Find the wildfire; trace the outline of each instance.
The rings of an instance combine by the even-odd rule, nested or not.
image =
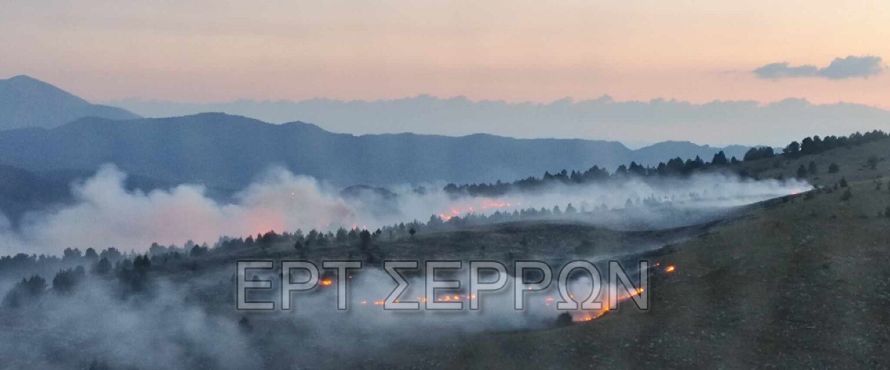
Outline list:
[[[456,206],[451,208],[447,211],[437,214],[444,221],[448,221],[453,218],[465,214],[478,212],[483,212],[491,210],[509,208],[514,206],[514,204],[505,200],[495,199],[483,199],[476,205]]]
[[[609,311],[609,307],[606,305],[601,309],[592,313],[587,311],[583,312],[576,312],[572,314],[572,322],[587,322],[592,321],[601,317],[605,315]]]
[[[463,297],[460,295],[443,295],[436,298],[436,301],[445,302],[452,302],[461,301],[465,299],[467,300],[471,299],[471,297],[471,295],[466,295]],[[472,296],[473,297],[475,297],[475,295]]]
[[[664,271],[667,273],[671,273],[675,271],[675,269],[676,269],[674,265],[670,265],[666,267]]]
[[[443,221],[448,221],[457,216],[460,216],[461,212],[462,211],[456,208],[453,208],[448,211],[448,213],[440,213],[439,216]]]
[[[602,308],[595,312],[585,311],[579,311],[571,312],[573,322],[586,322],[595,320],[610,312],[609,303],[604,300]],[[622,302],[632,298],[632,297],[640,295],[645,291],[644,288],[638,288],[633,291],[617,298],[618,302]]]
[[[495,199],[483,199],[481,203],[482,209],[497,209],[508,208],[512,206],[511,202]]]
[[[320,281],[320,285],[325,287],[330,286],[334,283],[333,282],[332,279],[329,279],[325,278],[327,279],[323,279]]]

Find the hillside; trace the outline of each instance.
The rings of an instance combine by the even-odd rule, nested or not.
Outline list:
[[[93,104],[45,82],[27,76],[21,75],[0,81],[0,130],[30,127],[37,127],[52,128],[85,117],[99,117],[111,119],[131,119],[139,117],[123,109],[102,105]]]
[[[823,169],[836,162],[841,171],[812,178],[823,190],[753,206],[737,217],[723,222],[697,238],[679,243],[651,256],[653,260],[678,266],[672,275],[658,275],[652,283],[651,310],[643,312],[627,306],[598,320],[561,329],[477,336],[449,343],[445,350],[423,348],[435,356],[394,358],[392,363],[420,361],[448,368],[490,368],[647,367],[651,366],[725,368],[775,367],[830,368],[887,368],[890,364],[884,348],[890,340],[888,308],[890,301],[890,220],[890,165],[886,160],[890,150],[890,139],[851,148],[841,148],[775,165],[774,158],[744,164],[764,175],[788,175],[797,164],[813,161]],[[868,156],[881,155],[878,167],[873,170],[864,165]],[[833,186],[842,178],[849,179],[850,198],[845,197],[846,188]]]
[[[109,351],[117,338],[129,338],[128,328],[139,327],[136,341],[201,343],[213,337],[212,347],[192,346],[175,356],[179,365],[218,367],[222,360],[208,363],[208,353],[241,353],[228,361],[244,361],[269,367],[302,366],[317,368],[368,367],[403,368],[433,367],[495,369],[597,367],[692,367],[723,368],[775,367],[884,368],[890,366],[884,347],[890,340],[888,306],[890,302],[890,233],[890,163],[880,156],[873,170],[859,162],[890,148],[890,139],[865,144],[833,149],[798,160],[816,162],[817,169],[836,162],[839,172],[814,180],[820,189],[743,207],[716,222],[664,230],[618,231],[567,220],[510,222],[412,234],[399,227],[395,235],[385,230],[365,246],[356,235],[317,240],[311,234],[274,234],[224,241],[215,249],[151,247],[148,257],[129,255],[135,262],[117,263],[114,271],[95,272],[99,256],[120,260],[125,256],[107,249],[91,256],[75,253],[60,259],[21,256],[3,259],[9,284],[35,272],[55,277],[52,286],[33,306],[0,308],[0,331],[17,339],[8,351],[20,353],[11,364],[23,368],[75,360],[82,364],[95,359],[136,367],[157,360],[153,353]],[[237,312],[232,305],[233,261],[240,259],[363,259],[373,267],[383,258],[492,259],[506,261],[527,257],[559,262],[579,253],[633,261],[641,256],[656,264],[677,266],[675,272],[654,271],[649,280],[650,310],[640,312],[628,304],[593,321],[557,327],[554,318],[546,317],[543,325],[507,330],[483,330],[478,327],[501,319],[500,315],[473,322],[473,315],[455,316],[454,328],[436,326],[434,321],[373,316],[371,303],[346,313],[307,305],[282,314]],[[783,176],[796,162],[775,164],[777,157],[742,163],[761,177],[771,171]],[[81,265],[91,271],[64,294],[60,269]],[[374,293],[356,288],[353,303]],[[105,287],[117,298],[109,299],[101,293]],[[301,299],[322,299],[325,291]],[[850,179],[846,187],[834,178]],[[102,320],[94,320],[97,311],[103,311]],[[182,332],[183,323],[196,330]],[[36,344],[41,350],[24,351]]]
[[[552,139],[517,139],[481,134],[458,137],[408,134],[354,135],[331,133],[311,124],[296,122],[276,125],[244,117],[213,113],[184,117],[117,121],[95,118],[86,118],[52,129],[25,129],[0,132],[0,163],[36,171],[55,170],[94,170],[103,163],[115,163],[125,172],[170,183],[197,182],[220,188],[241,189],[269,166],[280,165],[297,174],[308,175],[343,186],[358,184],[382,185],[438,181],[475,182],[518,178],[562,168],[588,168],[595,164],[609,168],[633,161],[650,164],[666,158],[696,154],[708,158],[721,149],[689,143],[673,143],[662,149],[655,147],[633,151],[618,142]],[[734,148],[739,153],[745,148]]]
[[[746,161],[738,164],[739,169],[747,171],[750,175],[762,178],[790,178],[798,176],[798,171],[801,166],[807,168],[807,173],[803,178],[812,184],[820,186],[832,186],[842,178],[856,182],[885,177],[890,173],[890,138],[877,141],[854,146],[842,147],[816,154],[795,157],[781,156],[753,161]],[[830,173],[831,164],[837,164],[838,172]],[[815,165],[816,173],[809,173],[811,161]],[[871,157],[875,162],[875,167],[871,168],[869,161]]]

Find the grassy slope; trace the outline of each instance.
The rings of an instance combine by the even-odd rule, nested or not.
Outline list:
[[[890,138],[858,146],[854,146],[839,148],[814,155],[803,156],[789,160],[781,156],[769,159],[741,163],[740,167],[747,169],[752,174],[756,174],[762,178],[782,176],[786,178],[794,178],[800,165],[807,167],[811,161],[817,164],[817,174],[805,177],[810,183],[822,186],[835,184],[842,177],[846,177],[848,181],[856,181],[869,180],[890,175]],[[869,169],[866,165],[867,160],[871,155],[879,159],[876,170]],[[829,174],[828,169],[831,163],[839,164],[840,170],[837,174]]]
[[[789,160],[778,158],[741,164],[758,177],[793,177],[799,165],[815,161],[821,171],[807,180],[830,189],[842,176],[849,180],[853,197],[842,202],[843,189],[817,192],[814,196],[768,202],[742,211],[742,215],[714,226],[702,234],[701,229],[635,233],[623,233],[574,224],[546,223],[516,223],[472,228],[467,230],[418,235],[414,240],[380,243],[388,258],[415,257],[422,250],[425,257],[509,258],[509,254],[550,258],[580,253],[618,253],[644,242],[669,242],[690,235],[698,237],[678,244],[656,259],[677,265],[676,273],[655,275],[650,286],[651,310],[643,313],[629,306],[590,323],[542,331],[449,335],[436,342],[402,343],[397,351],[364,354],[355,366],[485,368],[552,368],[610,366],[725,367],[889,367],[890,361],[885,349],[890,339],[890,234],[890,219],[877,214],[890,205],[890,193],[885,185],[876,191],[873,179],[890,175],[890,161],[882,160],[876,170],[865,169],[866,159],[873,154],[880,158],[890,153],[890,140]],[[357,246],[346,248],[323,248],[308,255],[359,256]],[[294,255],[290,245],[279,245],[259,254],[267,258]],[[335,356],[316,366],[338,367],[354,359]],[[229,295],[214,291],[206,294],[205,299],[220,299],[218,307],[227,307]],[[280,320],[253,318],[256,327],[278,327]],[[829,163],[838,162],[841,172],[827,175]],[[213,258],[228,262],[235,256],[224,253]],[[257,250],[233,252],[242,255],[257,256]]]
[[[589,367],[599,365],[627,366],[710,367],[890,367],[890,356],[886,351],[890,334],[890,218],[877,215],[890,205],[890,193],[885,185],[877,191],[874,178],[890,178],[890,163],[883,159],[876,170],[865,169],[866,157],[890,155],[890,140],[848,149],[843,148],[794,160],[774,159],[744,164],[764,177],[782,174],[787,178],[796,172],[798,164],[815,160],[822,173],[810,181],[826,187],[844,176],[851,182],[852,199],[841,201],[842,191],[819,191],[812,197],[799,196],[786,202],[777,201],[751,208],[743,217],[714,227],[708,234],[678,245],[660,260],[678,265],[677,273],[659,276],[653,281],[651,310],[643,313],[630,306],[589,324],[536,332],[485,335],[463,340],[427,355],[423,362],[454,367],[499,368],[563,368],[569,366]],[[827,167],[832,161],[842,166],[839,174],[827,175]]]
[[[707,233],[677,245],[656,259],[678,266],[675,274],[659,274],[651,280],[651,309],[644,313],[630,306],[590,323],[549,330],[445,337],[433,345],[405,343],[399,351],[367,356],[364,366],[407,367],[427,366],[461,368],[552,368],[610,366],[725,367],[889,367],[890,357],[885,352],[890,336],[890,218],[877,215],[890,205],[890,193],[886,184],[876,191],[875,178],[890,179],[890,140],[855,147],[837,149],[818,155],[788,160],[781,157],[741,164],[757,177],[794,177],[799,165],[815,161],[820,173],[806,180],[828,189],[806,196],[768,202],[746,209],[741,216],[714,226]],[[506,251],[549,258],[572,253],[583,241],[591,241],[595,248],[584,252],[616,253],[639,240],[670,240],[680,235],[674,232],[635,235],[576,225],[518,223],[418,236],[416,240],[383,244],[389,257],[415,256],[422,247],[426,256],[503,257]],[[830,190],[843,176],[849,181],[853,197],[845,202],[841,198],[845,189]],[[866,159],[873,155],[882,158],[876,170],[866,169]],[[828,175],[827,168],[832,161],[840,165],[840,173]],[[291,254],[287,247],[269,249],[270,254]]]

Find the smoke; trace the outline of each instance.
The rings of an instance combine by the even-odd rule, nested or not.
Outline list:
[[[557,315],[555,289],[529,294],[525,311],[513,310],[512,281],[501,291],[480,294],[480,311],[468,311],[467,290],[438,292],[438,297],[459,295],[465,307],[460,311],[387,311],[374,302],[383,300],[395,286],[392,279],[379,269],[366,269],[350,280],[349,311],[336,310],[336,286],[293,294],[293,310],[249,314],[233,310],[230,266],[226,264],[193,276],[186,282],[175,282],[159,276],[150,292],[121,298],[113,281],[90,275],[70,294],[47,292],[40,301],[19,310],[0,309],[0,315],[11,318],[0,325],[0,356],[10,360],[2,366],[13,368],[86,368],[91,361],[97,360],[114,368],[157,368],[172,369],[209,368],[232,369],[255,368],[333,368],[370,359],[381,361],[396,349],[404,350],[409,346],[434,346],[467,334],[552,327]],[[417,301],[423,294],[423,277],[409,278],[410,288],[402,297],[403,301]],[[256,296],[252,299],[276,301],[276,307],[281,307],[275,271],[259,276],[274,282],[267,295]],[[573,282],[571,290],[581,298],[589,291],[589,281],[583,278]],[[458,276],[438,278],[459,279],[463,288],[468,286],[466,266]],[[238,321],[249,316],[247,328]]]
[[[460,342],[463,336],[481,332],[523,330],[554,326],[558,313],[556,288],[530,294],[525,311],[514,311],[513,278],[502,291],[480,294],[481,310],[468,311],[468,267],[439,278],[461,280],[461,289],[436,293],[464,303],[463,311],[386,311],[379,305],[395,287],[392,277],[371,265],[350,277],[349,311],[336,310],[337,285],[294,294],[293,310],[256,314],[234,311],[234,268],[230,263],[207,264],[194,271],[173,262],[153,278],[149,292],[122,296],[118,280],[89,274],[70,295],[49,293],[27,310],[0,309],[0,357],[14,359],[4,366],[54,368],[86,367],[95,359],[117,368],[294,368],[391,367],[399,365],[397,353],[418,353]],[[569,217],[582,221],[612,226],[653,228],[700,221],[736,206],[810,189],[808,184],[796,181],[753,181],[719,173],[672,179],[631,179],[586,185],[556,185],[535,191],[492,197],[455,196],[441,191],[441,184],[428,184],[423,192],[409,186],[394,188],[392,194],[371,190],[346,195],[313,179],[274,168],[228,201],[213,200],[199,184],[145,192],[124,188],[125,173],[106,165],[92,177],[72,186],[75,202],[49,211],[29,214],[18,229],[3,227],[0,237],[5,252],[58,253],[63,247],[113,247],[143,250],[153,243],[214,242],[220,235],[245,236],[272,230],[331,229],[338,227],[375,227],[416,219],[424,221],[434,214],[445,219],[468,213],[487,214],[533,208],[565,207],[570,203],[580,211]],[[251,300],[271,300],[281,307],[277,283],[280,271],[270,269],[259,277],[273,281],[273,288]],[[425,284],[422,276],[411,275],[409,290],[400,297],[402,301],[421,301]],[[589,292],[590,280],[582,275],[573,277],[570,291],[581,299]],[[602,265],[606,256],[576,256]],[[627,253],[640,252],[640,244],[623,249]],[[632,280],[637,280],[633,266],[625,265]],[[248,324],[238,324],[242,317],[249,318]]]
[[[211,314],[205,307],[187,303],[190,293],[185,284],[172,284],[164,280],[159,281],[155,294],[122,299],[116,295],[111,281],[91,278],[78,285],[77,291],[70,295],[46,294],[43,300],[21,311],[0,309],[0,313],[10,318],[0,331],[0,341],[3,345],[0,354],[5,360],[2,368],[30,368],[57,369],[86,368],[94,361],[116,368],[144,368],[185,369],[198,367],[226,369],[247,369],[257,362],[257,355],[251,351],[245,336],[241,335],[236,321],[224,316]]]
[[[354,212],[346,202],[321,189],[320,184],[311,178],[297,177],[283,170],[273,170],[238,194],[232,203],[221,203],[207,196],[203,186],[186,184],[166,190],[154,190],[147,193],[138,190],[127,191],[124,186],[125,174],[111,165],[102,167],[93,177],[73,186],[74,204],[48,211],[26,215],[18,232],[12,234],[7,227],[3,239],[3,252],[37,252],[56,253],[67,247],[102,247],[113,246],[142,251],[153,242],[165,244],[183,243],[188,240],[212,242],[222,235],[251,235],[272,230],[280,231],[299,228],[328,228],[336,221],[347,222],[356,218]]]
[[[10,318],[0,323],[0,356],[8,360],[0,367],[53,369],[86,368],[94,360],[114,368],[152,368],[175,369],[208,368],[231,369],[258,368],[340,368],[362,363],[385,361],[393,353],[423,346],[433,346],[471,334],[486,331],[524,330],[552,326],[557,314],[554,289],[529,295],[526,311],[514,311],[510,281],[502,291],[480,294],[480,311],[467,311],[466,290],[439,293],[463,296],[464,310],[455,312],[433,311],[385,311],[372,300],[383,300],[395,286],[390,277],[378,269],[367,269],[350,281],[349,311],[338,311],[336,307],[337,293],[334,287],[293,294],[293,310],[252,314],[235,311],[231,296],[231,265],[193,275],[187,282],[175,282],[159,276],[150,292],[121,298],[113,280],[88,275],[70,295],[47,292],[39,302],[18,310],[0,309],[0,317]],[[402,296],[405,302],[423,294],[423,279],[409,278],[411,289]],[[572,291],[582,297],[589,282],[582,278],[572,284]],[[253,298],[280,302],[276,284],[266,297]],[[459,279],[463,287],[469,286],[466,274],[449,279]],[[249,317],[249,325],[238,324],[241,317]],[[260,277],[275,281],[274,272]]]
[[[71,186],[75,202],[49,210],[26,214],[18,228],[13,231],[4,217],[0,217],[0,253],[58,253],[66,247],[101,248],[112,246],[126,250],[143,251],[153,242],[167,245],[182,244],[188,241],[213,243],[221,236],[247,236],[274,230],[279,232],[299,229],[376,228],[385,225],[414,220],[427,221],[432,214],[447,219],[469,213],[490,214],[496,211],[510,212],[518,209],[564,207],[569,203],[583,211],[598,210],[585,215],[585,220],[620,227],[641,224],[647,227],[672,225],[678,220],[652,211],[652,204],[669,204],[672,209],[722,209],[807,190],[809,185],[800,181],[748,180],[725,174],[694,175],[688,178],[650,180],[632,179],[587,185],[556,185],[530,193],[511,193],[496,197],[456,196],[443,192],[441,184],[428,184],[423,192],[407,185],[394,189],[395,197],[369,190],[346,196],[313,178],[298,176],[279,168],[273,168],[225,203],[209,197],[201,185],[187,184],[147,192],[125,189],[124,182],[126,175],[112,165],[105,165],[92,177]],[[684,219],[685,223],[700,219]],[[624,210],[617,213],[605,210]]]

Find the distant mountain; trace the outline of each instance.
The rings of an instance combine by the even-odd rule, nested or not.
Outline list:
[[[52,128],[85,117],[99,117],[111,119],[130,119],[140,117],[126,110],[109,106],[92,104],[52,85],[27,76],[21,75],[0,81],[0,130],[28,127],[39,127]]]
[[[648,146],[635,150],[633,156],[638,163],[652,164],[667,160],[666,155],[670,155],[670,157],[679,157],[684,159],[699,156],[708,162],[714,154],[722,150],[729,157],[736,156],[739,160],[750,147],[738,145],[732,145],[725,147],[714,147],[707,145],[698,145],[688,141],[665,141]]]
[[[654,99],[646,101],[616,100],[608,96],[587,100],[562,99],[550,102],[512,102],[493,100],[472,100],[464,97],[444,98],[423,95],[414,97],[385,100],[349,100],[313,99],[298,101],[260,101],[242,100],[220,103],[186,103],[155,101],[123,100],[112,103],[148,117],[179,116],[211,111],[248,116],[270,122],[285,122],[297,119],[315,123],[328,130],[361,134],[405,132],[459,136],[480,132],[512,137],[527,138],[547,137],[618,140],[628,144],[652,143],[667,140],[687,140],[713,144],[785,145],[792,140],[807,136],[846,135],[857,130],[890,129],[890,111],[865,105],[845,103],[817,104],[793,98],[767,103],[752,101],[716,101],[700,103],[669,99]]]
[[[40,209],[49,204],[63,203],[70,199],[69,184],[70,178],[55,176],[41,176],[29,171],[5,165],[0,165],[0,214],[9,219],[0,221],[0,227],[4,221],[14,222],[26,211]]]
[[[0,132],[0,163],[35,171],[94,170],[104,163],[114,163],[125,172],[166,183],[194,182],[220,189],[239,189],[252,181],[256,175],[270,166],[278,165],[298,174],[310,175],[343,186],[356,184],[383,185],[437,181],[464,183],[515,179],[562,169],[586,169],[596,164],[611,169],[631,161],[651,165],[675,156],[690,157],[698,155],[707,160],[719,149],[687,143],[662,144],[634,151],[617,142],[570,139],[517,139],[481,134],[458,137],[408,134],[355,135],[331,133],[308,123],[271,124],[248,118],[217,113],[206,113],[184,117],[119,121],[97,118],[86,118],[52,129],[29,128]],[[744,148],[731,148],[729,155],[740,156]]]

